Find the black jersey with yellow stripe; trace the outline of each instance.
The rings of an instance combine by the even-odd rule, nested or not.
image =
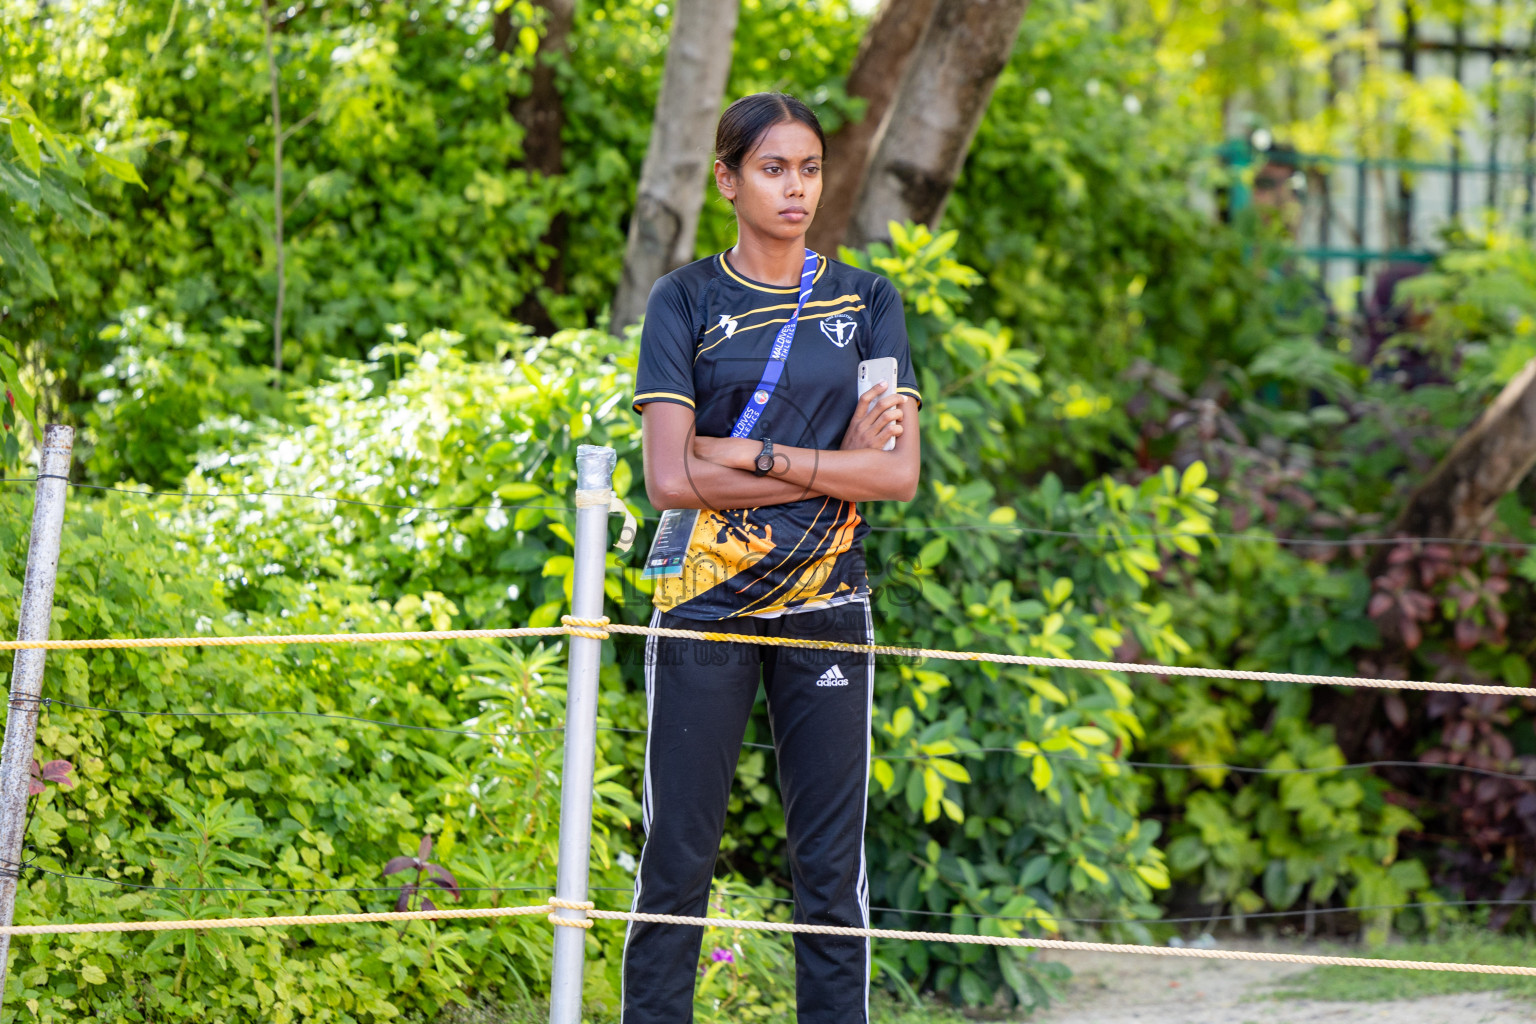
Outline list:
[[[695,527],[681,577],[658,579],[653,600],[657,608],[690,618],[714,620],[745,614],[776,614],[837,603],[868,592],[861,542],[868,528],[852,502],[820,497],[748,509],[702,511]],[[770,286],[741,275],[723,253],[687,265],[659,280],[651,292],[643,329],[633,405],[637,412],[649,402],[673,402],[693,408],[698,435],[726,437],[760,381],[775,337],[795,311],[799,288]],[[776,444],[824,450],[838,448],[855,412],[857,369],[860,360],[890,356],[898,361],[898,390],[922,402],[912,368],[901,300],[892,285],[880,276],[822,256],[777,388],[752,432],[753,438],[771,437]]]

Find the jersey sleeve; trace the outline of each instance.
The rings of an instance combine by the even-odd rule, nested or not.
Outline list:
[[[904,311],[901,299],[895,288],[887,279],[879,277],[873,289],[870,306],[871,339],[867,358],[894,357],[897,361],[897,392],[911,396],[921,408],[922,399],[911,361]]]
[[[692,322],[691,307],[684,289],[673,277],[667,276],[658,281],[650,293],[642,333],[632,408],[638,413],[644,404],[655,401],[670,402],[695,408],[693,361],[696,330]]]

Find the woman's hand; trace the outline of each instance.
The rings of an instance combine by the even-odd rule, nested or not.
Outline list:
[[[870,396],[884,391],[888,385],[881,380],[859,397],[857,410],[840,445],[840,450],[846,451],[864,448],[883,449],[887,440],[899,436],[903,431],[902,421],[907,397],[898,394],[884,395],[874,402],[872,408],[866,409],[870,402]]]

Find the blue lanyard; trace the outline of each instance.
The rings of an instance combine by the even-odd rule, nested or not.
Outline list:
[[[733,439],[749,437],[763,410],[774,392],[779,381],[792,344],[801,311],[811,291],[818,266],[818,255],[807,248],[800,281],[799,298],[794,313],[778,332],[760,382],[741,413],[730,435]]]

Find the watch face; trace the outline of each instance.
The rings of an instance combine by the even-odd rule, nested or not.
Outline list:
[[[764,454],[760,454],[756,460],[756,467],[763,472],[767,472],[771,470],[773,466],[773,459],[770,455]]]

